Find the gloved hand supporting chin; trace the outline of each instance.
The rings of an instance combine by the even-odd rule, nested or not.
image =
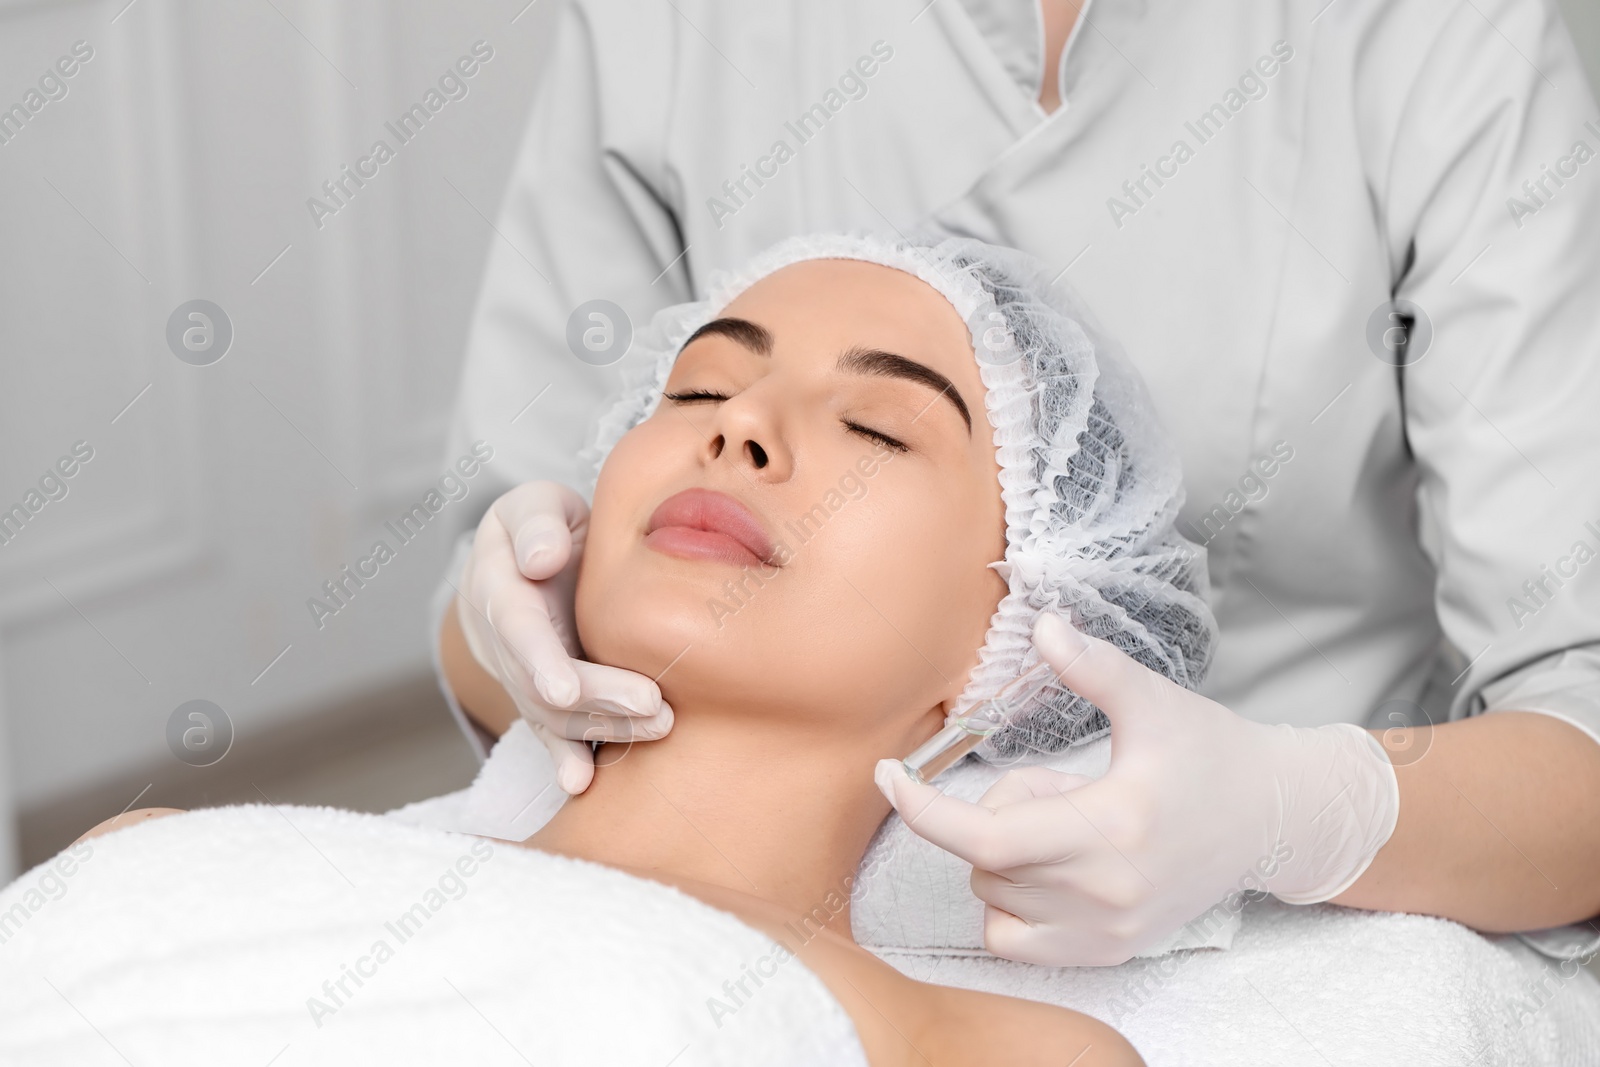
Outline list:
[[[478,526],[456,603],[459,622],[473,659],[501,685],[555,760],[558,782],[567,793],[582,793],[591,782],[594,768],[590,742],[652,740],[665,735],[672,726],[672,711],[652,679],[627,670],[580,660],[573,614],[573,591],[589,507],[569,488],[548,482],[528,482],[497,498]]]

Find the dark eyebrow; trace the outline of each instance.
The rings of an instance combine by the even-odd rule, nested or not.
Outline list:
[[[972,419],[967,405],[951,381],[939,372],[907,358],[881,350],[853,347],[842,354],[837,364],[839,369],[862,374],[901,378],[922,384],[934,389],[951,402],[965,422],[970,436],[972,428]]]
[[[773,338],[771,332],[760,325],[745,319],[734,317],[720,317],[706,323],[692,333],[680,349],[680,353],[695,341],[704,336],[717,335],[729,338],[756,354],[770,357],[773,346]]]

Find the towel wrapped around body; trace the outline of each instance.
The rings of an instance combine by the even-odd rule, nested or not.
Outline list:
[[[876,835],[853,887],[852,918],[856,939],[899,970],[920,980],[1038,1000],[1085,1012],[1118,1027],[1154,1067],[1223,1064],[1301,1065],[1359,1064],[1600,1067],[1600,982],[1575,959],[1549,959],[1515,937],[1486,937],[1451,921],[1421,916],[1368,912],[1328,905],[1292,906],[1269,900],[1223,902],[1142,957],[1115,968],[1046,968],[996,958],[981,950],[982,906],[968,888],[969,866],[920,839],[892,815]],[[536,831],[564,801],[543,747],[520,721],[498,742],[471,788],[392,812],[397,819],[521,839]],[[1004,770],[969,760],[938,780],[945,792],[975,801]],[[1109,742],[1101,740],[1060,753],[1051,764],[1061,770],[1098,777],[1109,761]]]
[[[866,1067],[851,1019],[815,975],[760,931],[675,889],[602,866],[478,838],[333,809],[249,806],[200,811],[145,822],[84,843],[26,874],[0,893],[0,1063],[76,1067],[89,1064],[373,1064],[784,1065]]]
[[[850,1019],[813,973],[755,929],[674,889],[597,865],[386,818],[324,809],[254,806],[203,811],[146,822],[75,847],[0,891],[0,1064],[432,1063],[865,1065]],[[1265,901],[1246,904],[1230,947],[1174,950],[1112,968],[1047,968],[998,959],[964,944],[917,944],[930,930],[966,931],[966,921],[907,922],[872,951],[916,979],[1022,997],[1083,1011],[1118,1027],[1154,1067],[1221,1064],[1600,1065],[1600,981],[1575,963],[1545,959],[1514,937],[1484,937],[1448,920]],[[443,824],[489,817],[470,790],[397,814]],[[944,877],[878,884],[905,909],[934,907],[917,895],[948,890]]]

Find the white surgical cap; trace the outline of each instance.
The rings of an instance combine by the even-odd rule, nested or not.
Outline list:
[[[1180,685],[1194,689],[1203,676],[1217,633],[1210,607],[1204,549],[1183,538],[1174,525],[1184,495],[1178,458],[1156,417],[1142,382],[1124,356],[1094,329],[1080,303],[1024,253],[970,239],[926,231],[910,236],[874,233],[804,235],[785,239],[739,268],[711,274],[706,299],[665,308],[637,335],[628,361],[637,368],[636,381],[601,419],[591,456],[598,466],[621,436],[653,413],[683,342],[756,281],[787,265],[818,258],[852,259],[885,265],[918,277],[945,297],[969,326],[994,436],[1006,525],[1005,560],[991,564],[1008,582],[969,679],[950,715],[959,717],[1040,662],[1029,635],[1039,612],[1054,611]],[[1105,733],[1107,721],[1095,706],[1054,683],[1034,693],[978,752],[990,761],[1015,761],[1054,752]]]

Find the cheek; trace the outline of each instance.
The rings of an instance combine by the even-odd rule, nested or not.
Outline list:
[[[808,602],[789,610],[826,621],[817,634],[805,634],[805,641],[820,654],[838,657],[835,662],[868,661],[890,684],[935,700],[970,668],[1007,584],[986,564],[1004,558],[1004,540],[997,484],[992,508],[983,493],[962,490],[943,481],[936,488],[909,478],[898,484],[881,482],[862,500],[849,502],[832,517],[827,528],[798,550],[790,575]]]
[[[894,577],[899,588],[906,590],[904,598],[917,614],[909,621],[915,626],[920,618],[938,619],[936,634],[948,641],[948,646],[958,657],[978,647],[1000,596],[1006,591],[1005,581],[987,564],[1004,558],[1003,538],[992,538],[966,515],[941,516],[948,521],[910,531],[896,555],[895,566],[885,568],[885,575]]]

